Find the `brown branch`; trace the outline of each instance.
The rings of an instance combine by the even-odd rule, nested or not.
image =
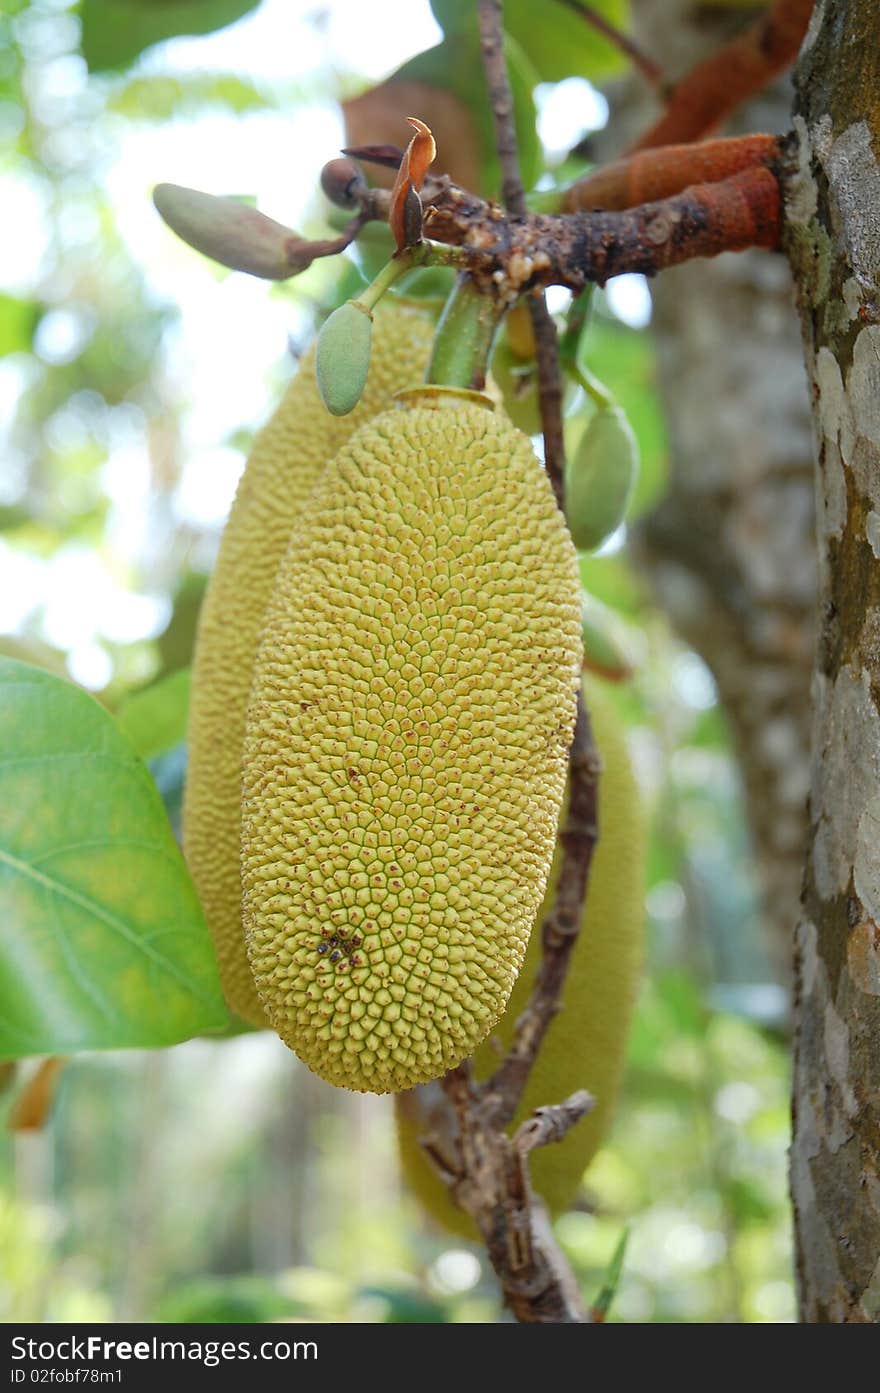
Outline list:
[[[632,152],[701,139],[722,123],[749,97],[763,88],[796,57],[809,23],[815,0],[775,0],[768,10],[744,32],[696,66],[674,86],[665,112],[632,147]]]
[[[662,87],[665,81],[663,70],[659,64],[651,58],[627,35],[621,31],[592,6],[580,0],[560,0],[624,54],[642,74],[652,86]]]
[[[782,201],[778,176],[765,166],[754,166],[717,183],[696,185],[675,196],[624,210],[531,215],[501,222],[494,207],[448,183],[439,185],[426,198],[425,233],[439,241],[470,248],[475,260],[470,274],[492,294],[504,293],[512,300],[528,290],[558,283],[578,292],[588,283],[604,284],[609,278],[629,271],[649,275],[696,257],[708,257],[753,246],[777,248],[782,229]]]
[[[505,206],[512,215],[522,218],[526,215],[526,203],[519,165],[513,113],[513,103],[503,48],[503,16],[501,0],[480,0],[478,9],[481,49],[495,128],[496,145],[502,172],[502,189]],[[537,381],[544,443],[545,467],[560,509],[563,505],[565,453],[562,419],[563,393],[555,325],[546,305],[545,297],[541,294],[530,296],[528,304],[536,345]]]
[[[526,210],[524,190],[520,171],[514,121],[513,101],[504,54],[502,0],[478,0],[478,15],[482,61],[494,123],[496,147],[502,174],[502,194],[504,205],[512,214],[523,215]]]
[[[523,1155],[538,1147],[563,1141],[572,1127],[593,1109],[595,1101],[586,1090],[578,1090],[560,1104],[539,1107],[517,1130],[513,1139],[515,1149]]]
[[[475,1221],[503,1290],[505,1301],[517,1320],[523,1323],[588,1323],[589,1319],[566,1259],[558,1248],[543,1204],[532,1192],[527,1165],[529,1123],[522,1137],[511,1139],[497,1124],[481,1088],[472,1081],[468,1064],[451,1071],[443,1081],[443,1089],[454,1113],[457,1135],[458,1172],[449,1189],[455,1201]],[[555,1108],[541,1110],[547,1120],[537,1120],[535,1144],[550,1140],[553,1132],[559,1139],[588,1112],[590,1096],[580,1093]],[[429,1158],[434,1156],[431,1136],[422,1141]]]
[[[670,197],[693,185],[718,182],[751,167],[762,165],[773,169],[781,159],[780,137],[766,134],[753,134],[690,144],[681,144],[643,151],[600,167],[578,180],[566,191],[564,211],[599,209],[616,210],[631,208],[642,203]]]

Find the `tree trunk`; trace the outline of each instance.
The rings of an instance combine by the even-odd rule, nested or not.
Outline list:
[[[797,71],[797,150],[788,201],[789,253],[799,290],[813,401],[818,464],[819,636],[814,672],[814,722],[809,844],[796,958],[796,1040],[791,1167],[802,1319],[813,1322],[877,1322],[880,1317],[880,563],[880,40],[876,0],[819,0]]]
[[[784,258],[755,251],[692,263],[667,271],[652,284],[659,383],[670,435],[671,470],[668,494],[639,532],[639,559],[674,626],[712,669],[737,750],[762,896],[767,939],[781,979],[788,985],[807,831],[806,802],[809,784],[809,699],[816,579],[812,456],[809,409],[790,273]],[[688,0],[642,0],[636,11],[639,38],[673,79],[755,19],[755,9],[711,9]],[[723,133],[788,131],[791,126],[791,84],[784,79],[750,101]],[[638,125],[630,117],[621,138],[636,134],[657,112],[654,101],[640,104]]]

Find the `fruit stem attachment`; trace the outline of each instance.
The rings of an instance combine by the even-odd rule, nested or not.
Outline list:
[[[503,311],[491,297],[480,292],[469,274],[462,272],[457,278],[439,321],[426,379],[427,383],[479,390],[485,386],[488,361],[495,336]]]
[[[565,366],[567,371],[574,381],[578,383],[596,407],[601,408],[609,408],[617,405],[616,399],[610,391],[582,364],[576,362]]]
[[[600,408],[608,408],[617,404],[613,395],[589,370],[582,361],[581,350],[584,336],[589,324],[595,287],[589,284],[573,301],[568,312],[566,327],[559,341],[560,364],[566,374],[582,388],[594,405]]]
[[[370,313],[388,289],[405,274],[417,268],[428,266],[462,266],[465,262],[466,256],[462,248],[423,240],[394,254],[374,279],[356,299],[362,308]]]

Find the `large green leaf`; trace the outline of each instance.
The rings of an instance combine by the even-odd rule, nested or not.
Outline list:
[[[228,1016],[220,990],[213,949],[193,885],[171,833],[159,794],[149,774],[107,712],[86,692],[44,671],[5,657],[0,660],[0,1058],[84,1050],[168,1045],[226,1024]]]
[[[80,14],[82,28],[81,47],[90,71],[119,69],[128,66],[143,50],[156,43],[180,35],[201,35],[227,26],[257,7],[261,0],[81,0]]]
[[[533,0],[504,0],[503,15],[505,32],[522,48],[541,81],[555,82],[571,76],[580,76],[596,80],[620,70],[626,63],[619,49],[561,0],[543,0],[539,5]],[[438,22],[448,37],[469,32],[476,27],[476,0],[431,0],[432,9]],[[618,28],[625,29],[629,19],[629,0],[591,0],[592,7]]]

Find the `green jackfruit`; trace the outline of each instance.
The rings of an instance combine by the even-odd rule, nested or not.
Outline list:
[[[358,427],[389,403],[394,392],[410,382],[419,365],[427,363],[432,337],[432,322],[420,312],[389,301],[376,310],[372,359],[364,397],[356,410],[344,418],[329,417],[319,397],[314,370],[314,348],[307,353],[274,415],[257,435],[227,523],[200,616],[194,660],[188,735],[189,758],[183,815],[185,852],[216,944],[223,987],[230,1007],[253,1025],[267,1025],[246,959],[241,923],[240,844],[240,778],[246,706],[262,617],[280,558],[288,545],[292,528],[324,466]]]
[[[426,387],[361,429],[326,470],[278,571],[256,665],[246,731],[243,788],[243,912],[248,955],[266,1012],[279,1035],[311,1069],[333,1084],[361,1091],[392,1092],[438,1076],[472,1053],[502,1015],[520,968],[551,863],[581,662],[580,591],[575,553],[548,481],[528,441],[483,397]]]
[[[513,1126],[517,1126],[538,1106],[559,1102],[578,1089],[585,1088],[596,1098],[596,1109],[573,1128],[561,1145],[551,1144],[530,1154],[532,1181],[554,1215],[570,1206],[585,1170],[608,1130],[624,1061],[629,1022],[640,973],[644,908],[645,828],[638,790],[627,752],[623,727],[607,695],[595,681],[585,680],[585,693],[603,766],[599,789],[600,837],[593,860],[585,909],[565,988],[563,1008],[550,1027],[531,1074]],[[466,1238],[477,1237],[469,1218],[451,1202],[447,1188],[421,1150],[418,1138],[429,1130],[426,1120],[437,1084],[400,1094],[395,1100],[400,1156],[404,1179],[439,1225]],[[499,1052],[510,1045],[515,1023],[527,1004],[541,957],[540,924],[552,905],[560,858],[557,850],[544,902],[538,912],[523,969],[495,1038],[479,1048],[473,1064],[476,1078],[487,1078],[499,1062]]]

